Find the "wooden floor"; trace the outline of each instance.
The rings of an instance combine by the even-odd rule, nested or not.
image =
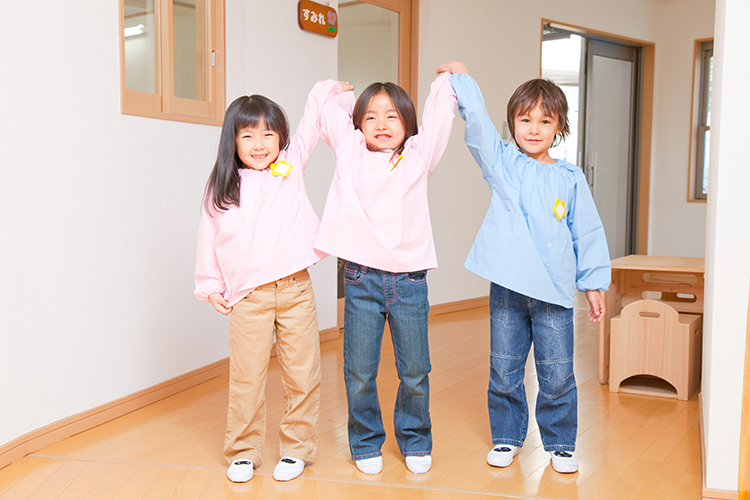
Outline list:
[[[278,362],[272,360],[267,391],[269,415],[267,445],[263,463],[249,483],[236,485],[226,480],[222,445],[226,416],[227,376],[220,377],[48,447],[0,470],[0,500],[34,500],[247,499],[388,499],[461,500],[566,498],[619,500],[623,499],[685,500],[701,498],[701,461],[699,453],[699,420],[697,396],[686,402],[673,399],[611,393],[598,382],[598,328],[588,323],[579,297],[576,313],[576,373],[579,395],[579,427],[576,453],[581,471],[568,476],[553,472],[532,416],[527,440],[515,462],[505,470],[487,466],[484,459],[491,446],[486,400],[489,366],[489,327],[487,307],[440,315],[431,320],[431,409],[434,445],[432,471],[421,476],[408,473],[393,437],[392,414],[396,383],[391,342],[385,341],[379,383],[387,435],[383,449],[384,471],[373,477],[359,473],[350,458],[346,434],[346,404],[342,371],[342,340],[324,343],[320,439],[316,461],[297,479],[287,483],[276,482],[270,477],[278,457],[278,423],[284,407]],[[532,413],[537,385],[533,364],[528,365],[526,381]]]

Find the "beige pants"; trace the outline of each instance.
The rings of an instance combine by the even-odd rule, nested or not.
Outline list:
[[[320,349],[315,300],[308,272],[304,270],[293,275],[258,287],[233,307],[229,328],[230,369],[229,400],[224,453],[229,462],[240,459],[251,460],[257,468],[261,463],[266,433],[266,413],[265,392],[268,365],[276,326],[276,348],[286,400],[286,411],[281,421],[279,430],[280,456],[291,456],[309,463],[314,460],[318,438],[320,395]]]

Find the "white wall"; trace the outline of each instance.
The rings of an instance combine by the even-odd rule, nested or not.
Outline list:
[[[0,64],[4,69],[0,84],[0,365],[0,445],[34,430],[227,357],[226,319],[192,296],[196,237],[202,191],[216,155],[219,127],[120,115],[118,2],[85,2],[71,5],[48,1],[41,8],[38,3],[1,2],[0,19],[11,20],[0,32]],[[227,0],[227,103],[243,93],[263,93],[283,104],[296,128],[309,89],[319,79],[336,77],[336,40],[299,31],[296,20],[296,2],[265,2],[258,0]],[[335,326],[335,262],[328,258],[313,270],[316,292],[321,302],[320,328]],[[308,190],[320,214],[332,173],[332,156],[320,147],[308,167]]]
[[[694,45],[695,39],[713,38],[714,2],[703,0],[671,0],[657,3],[660,7],[657,17],[660,21],[653,40],[656,44],[653,145],[651,180],[649,231],[649,254],[700,257],[705,256],[706,202],[687,202],[688,186],[690,119],[692,96]]]
[[[464,61],[482,89],[489,112],[498,128],[505,119],[507,100],[518,85],[540,75],[541,25],[542,18],[657,44],[655,104],[651,176],[651,199],[652,209],[649,253],[684,256],[703,255],[705,243],[705,204],[687,203],[688,162],[693,43],[695,39],[711,37],[713,32],[713,0],[636,0],[627,2],[587,0],[554,1],[544,0],[523,6],[511,0],[422,0],[420,4],[419,99],[427,94],[435,69],[443,62],[456,59]],[[464,121],[457,117],[449,147],[430,183],[430,203],[440,268],[429,274],[432,304],[487,295],[488,284],[462,268],[463,263],[489,203],[489,191],[463,142]]]
[[[706,294],[702,393],[705,453],[705,484],[707,488],[737,491],[743,374],[750,277],[750,221],[747,216],[750,175],[746,160],[746,116],[750,106],[747,83],[750,78],[750,57],[746,49],[750,42],[743,20],[750,16],[750,4],[745,0],[718,0],[716,6],[716,34],[714,46],[714,79],[712,103],[712,142],[710,156],[708,214],[708,242],[706,252]]]

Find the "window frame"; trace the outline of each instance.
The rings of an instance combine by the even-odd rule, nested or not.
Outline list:
[[[703,185],[704,167],[706,156],[704,136],[706,132],[710,132],[710,127],[707,123],[707,117],[710,98],[710,90],[709,81],[711,64],[710,59],[713,55],[713,39],[701,39],[695,41],[691,120],[688,191],[688,202],[707,202],[707,193],[703,193]]]
[[[156,94],[126,89],[125,44],[124,28],[125,24],[125,0],[119,0],[120,80],[121,113],[131,115],[177,121],[221,126],[225,109],[225,0],[202,0],[206,5],[205,9],[207,20],[207,56],[204,62],[207,66],[208,78],[207,101],[201,101],[182,98],[175,96],[173,86],[174,72],[173,19],[172,15],[174,0],[154,0],[156,35]]]

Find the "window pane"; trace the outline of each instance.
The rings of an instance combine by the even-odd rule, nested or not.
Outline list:
[[[704,134],[703,160],[702,183],[702,192],[705,196],[708,192],[708,175],[709,169],[710,147],[710,130],[706,130]]]
[[[126,89],[153,94],[158,94],[157,59],[156,45],[157,35],[155,16],[154,0],[126,0],[124,4],[124,27],[125,71]]]
[[[710,127],[711,121],[711,106],[712,84],[713,60],[713,51],[711,50],[710,54],[711,54],[708,58],[708,85],[707,83],[708,90],[708,94],[706,98],[707,102],[706,111],[705,124]]]
[[[174,95],[181,98],[203,101],[207,100],[209,58],[207,38],[208,32],[206,21],[205,0],[173,0],[174,88]]]

